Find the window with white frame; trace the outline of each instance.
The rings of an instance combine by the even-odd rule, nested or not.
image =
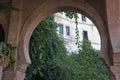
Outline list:
[[[85,15],[81,15],[82,21],[86,22],[86,16]]]
[[[87,31],[83,31],[83,37],[87,39],[88,41],[88,32]]]
[[[58,25],[59,30],[59,34],[62,34],[63,36],[63,25],[61,24]]]
[[[68,26],[66,26],[66,35],[69,36],[70,36],[70,27]]]

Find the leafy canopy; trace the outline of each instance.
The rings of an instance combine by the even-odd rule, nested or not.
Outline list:
[[[29,51],[30,49],[30,56],[32,63],[33,64],[30,64],[26,72],[26,75],[25,80],[108,80],[107,70],[104,64],[99,59],[99,51],[93,49],[89,41],[85,39],[83,41],[82,49],[78,54],[74,52],[72,55],[68,55],[68,53],[65,47],[64,42],[58,35],[56,31],[57,25],[54,20],[54,16],[53,15],[48,17],[39,24],[33,33],[32,38],[31,36]],[[80,44],[77,42],[76,42],[76,43]]]

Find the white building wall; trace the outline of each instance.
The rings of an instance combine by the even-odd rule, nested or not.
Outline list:
[[[56,13],[55,20],[58,24],[62,24],[63,26],[63,30],[64,28],[63,32],[64,31],[62,36],[63,36],[64,39],[66,43],[66,46],[69,52],[73,52],[78,50],[76,45],[75,42],[76,42],[75,37],[75,26],[74,19],[72,19],[72,20],[65,16],[65,13],[61,14],[62,13]],[[79,15],[78,24],[80,39],[81,43],[83,39],[83,31],[87,31],[88,35],[88,39],[90,40],[93,47],[94,48],[98,50],[100,50],[101,46],[101,42],[100,37],[98,31],[93,23],[87,18],[86,17],[86,22],[82,21],[81,16],[81,14],[77,14]],[[69,26],[70,28],[70,36],[66,35],[66,26]]]

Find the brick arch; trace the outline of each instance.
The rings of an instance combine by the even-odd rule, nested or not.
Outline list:
[[[24,25],[23,23],[23,28],[21,34],[19,44],[19,48],[22,50],[18,52],[20,53],[19,55],[19,59],[20,59],[18,63],[19,63],[18,66],[18,72],[22,74],[24,74],[25,71],[27,67],[30,63],[31,62],[29,56],[29,41],[32,34],[32,33],[39,22],[45,18],[49,15],[59,11],[70,10],[76,11],[84,14],[88,16],[96,25],[99,31],[101,38],[101,46],[102,44],[100,56],[104,59],[105,63],[110,66],[111,64],[111,60],[110,62],[107,52],[108,54],[108,41],[105,25],[103,21],[103,20],[100,15],[94,8],[84,1],[80,0],[82,1],[64,0],[57,0],[49,1],[51,0],[47,0],[44,2],[35,9],[25,21]]]

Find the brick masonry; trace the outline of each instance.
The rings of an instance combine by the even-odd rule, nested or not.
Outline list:
[[[5,69],[3,73],[3,79],[1,80],[24,80],[24,74],[27,67],[31,62],[30,60],[29,53],[29,41],[33,31],[38,23],[49,15],[59,11],[71,10],[76,11],[88,16],[95,24],[97,27],[100,33],[101,39],[101,51],[100,56],[104,62],[105,62],[108,67],[110,74],[110,80],[120,80],[119,78],[120,76],[120,57],[119,59],[120,49],[120,24],[119,18],[120,10],[120,1],[118,0],[99,0],[101,1],[95,0],[94,1],[88,0],[43,0],[12,0],[13,3],[11,4],[13,5],[20,9],[19,11],[11,11],[6,17],[4,14],[0,13],[0,22],[5,30],[5,33],[6,41],[11,44],[17,47],[15,51],[14,52],[14,57],[15,57],[17,61],[13,68],[11,69]]]

